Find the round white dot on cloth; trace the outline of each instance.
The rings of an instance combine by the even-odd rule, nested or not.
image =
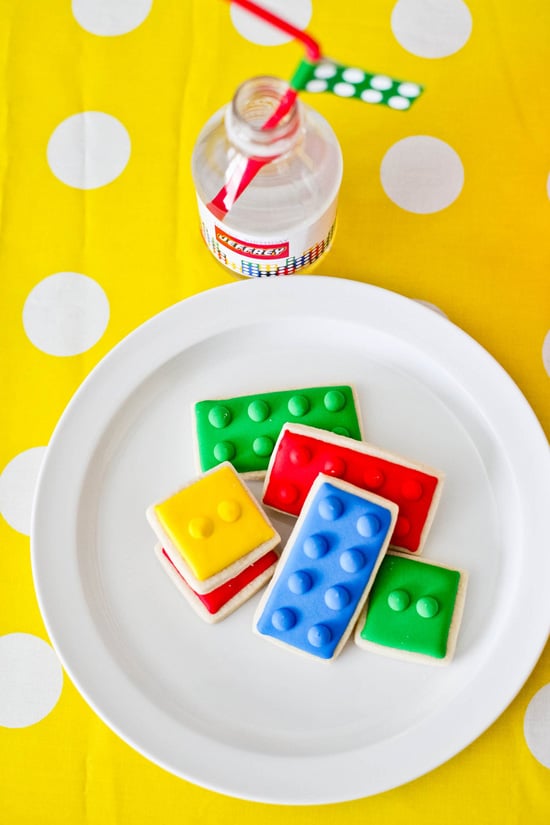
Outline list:
[[[42,447],[35,447],[26,450],[15,456],[6,466],[0,476],[0,511],[3,517],[13,529],[25,535],[30,535],[32,507],[36,485],[46,448]]]
[[[524,718],[524,733],[527,745],[533,756],[545,767],[550,768],[550,684],[546,684],[535,694],[529,703]]]
[[[472,17],[467,5],[461,0],[398,0],[392,11],[391,26],[394,36],[402,47],[413,54],[427,58],[441,58],[452,54],[462,48],[469,39],[472,29]]]
[[[23,324],[27,336],[36,347],[47,354],[59,356],[71,356],[79,354],[89,349],[101,338],[107,326],[110,312],[108,300],[101,286],[93,279],[82,274],[71,272],[60,272],[47,277],[38,283],[31,291],[26,300],[23,311]]]
[[[115,180],[125,169],[131,153],[131,142],[125,127],[114,117],[103,112],[87,111],[70,116],[59,124],[51,135],[47,149],[47,159],[52,172],[59,180],[71,187],[85,190],[99,188]]]
[[[546,371],[550,377],[550,329],[546,335],[543,342],[542,350],[542,354],[543,364]]]
[[[270,46],[280,45],[291,41],[292,37],[279,29],[263,21],[257,16],[235,4],[230,5],[230,14],[233,24],[239,33],[246,39],[256,44]],[[312,13],[312,5],[311,0],[262,0],[261,6],[282,18],[297,28],[304,29],[309,23]]]
[[[428,136],[411,136],[398,141],[387,151],[382,161],[380,174],[383,188],[387,195],[395,204],[408,211],[420,214],[427,214],[442,210],[451,204],[458,196],[463,188],[464,172],[462,163],[456,151],[442,140]]]
[[[0,726],[11,728],[27,727],[38,722],[50,713],[57,703],[61,694],[63,683],[63,675],[60,663],[52,647],[37,636],[25,633],[12,633],[0,637]]]
[[[116,36],[125,34],[137,28],[149,15],[152,5],[152,0],[72,0],[72,10],[75,18],[82,28],[93,34],[101,36]]]

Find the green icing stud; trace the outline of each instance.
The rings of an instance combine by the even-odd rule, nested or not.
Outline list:
[[[252,445],[254,453],[258,456],[263,457],[269,456],[273,450],[274,444],[273,440],[267,436],[260,436],[254,440]]]
[[[393,611],[400,612],[404,611],[409,605],[411,600],[408,592],[402,589],[392,591],[389,593],[387,601],[389,606]]]
[[[439,611],[439,605],[437,599],[430,596],[425,596],[416,601],[416,610],[419,616],[423,618],[433,618]]]
[[[214,456],[218,462],[230,461],[235,455],[235,447],[231,442],[227,441],[222,441],[215,444],[213,451]]]
[[[260,399],[256,399],[249,404],[248,409],[248,414],[251,420],[257,423],[265,421],[269,417],[270,409],[266,401]]]
[[[293,395],[288,402],[288,410],[291,415],[295,417],[302,417],[310,410],[310,404],[306,396],[302,395]]]
[[[229,409],[222,405],[216,405],[209,410],[208,417],[209,422],[215,429],[222,429],[228,426],[232,419],[231,413]]]
[[[337,390],[332,390],[327,392],[324,398],[324,404],[326,408],[329,412],[338,412],[342,410],[346,404],[346,400],[344,394]]]

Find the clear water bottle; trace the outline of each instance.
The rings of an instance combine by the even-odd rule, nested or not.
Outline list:
[[[310,270],[329,250],[334,235],[337,203],[343,168],[341,149],[333,130],[324,117],[296,99],[287,114],[274,127],[262,128],[276,110],[289,85],[275,77],[257,77],[246,81],[238,88],[232,101],[211,117],[199,134],[192,156],[192,172],[197,195],[203,237],[215,257],[236,275],[248,277],[287,275]],[[255,163],[259,170],[231,206],[232,191]],[[218,208],[220,201],[216,196],[222,191],[227,196],[224,203],[230,205],[228,211]]]

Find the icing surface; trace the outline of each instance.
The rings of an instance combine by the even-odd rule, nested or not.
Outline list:
[[[213,401],[209,400],[199,401],[195,406],[195,422],[201,470],[207,470],[226,460],[231,461],[239,472],[257,472],[266,470],[274,446],[284,422],[295,421],[319,428],[338,432],[354,439],[361,439],[360,426],[352,389],[348,386],[319,387],[272,392]]]
[[[154,507],[154,511],[165,531],[199,581],[207,579],[274,537],[276,533],[231,465],[224,465],[198,479],[169,498]]]
[[[367,499],[369,494],[353,493],[335,481],[321,481],[317,483],[287,544],[275,578],[269,586],[256,626],[258,632],[318,657],[330,660],[349,626],[371,580],[380,556],[384,552],[392,522],[392,510]],[[365,517],[376,521],[377,530],[366,536],[357,528]]]
[[[436,475],[380,457],[369,444],[313,430],[311,434],[305,428],[288,426],[283,432],[271,462],[263,493],[264,504],[293,515],[299,515],[309,490],[319,472],[341,478],[360,488],[371,491],[399,505],[399,514],[392,537],[392,544],[409,552],[416,552],[420,546],[425,525],[431,510],[439,480]],[[366,518],[361,527],[367,536],[370,528]]]
[[[208,593],[203,594],[197,593],[180,573],[164,549],[163,554],[177,574],[201,601],[210,614],[214,615],[249,584],[266,570],[278,562],[278,554],[274,551],[270,551],[255,562],[247,567],[234,577],[228,580]]]
[[[389,554],[384,558],[370,593],[366,619],[359,636],[367,641],[405,651],[442,658],[446,656],[448,639],[460,578],[460,572],[409,557],[400,557]]]

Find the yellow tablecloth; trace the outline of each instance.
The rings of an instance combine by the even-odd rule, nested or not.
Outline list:
[[[499,720],[471,746],[437,770],[403,787],[363,800],[318,808],[282,808],[226,798],[169,775],[137,754],[100,721],[61,672],[43,626],[34,591],[29,554],[30,507],[38,468],[57,419],[84,377],[121,338],[155,313],[196,292],[231,282],[234,277],[215,261],[199,236],[189,157],[200,125],[231,97],[241,80],[262,72],[289,77],[303,51],[295,42],[262,46],[257,29],[241,21],[222,0],[0,0],[0,293],[2,373],[0,523],[0,821],[10,825],[236,821],[243,822],[401,822],[415,818],[425,823],[547,823],[550,818],[550,653],[547,649],[520,694]],[[331,122],[341,142],[345,163],[336,240],[316,273],[366,281],[433,305],[480,342],[510,373],[549,432],[550,316],[550,126],[548,54],[550,7],[545,0],[518,3],[507,0],[380,0],[376,3],[272,0],[273,7],[293,14],[319,38],[327,54],[344,63],[419,82],[427,87],[424,97],[406,114],[325,95],[307,97]],[[439,161],[422,165],[420,150],[427,145]],[[78,178],[84,162],[88,178]]]

